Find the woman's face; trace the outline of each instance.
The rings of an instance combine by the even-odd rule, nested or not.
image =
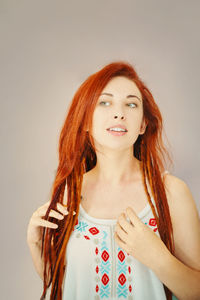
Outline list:
[[[92,134],[94,141],[96,147],[100,146],[104,148],[115,149],[121,150],[133,146],[133,145],[137,139],[139,134],[143,134],[145,130],[145,123],[143,120],[143,109],[142,96],[139,90],[134,82],[127,78],[122,76],[118,76],[111,79],[102,91],[95,108],[92,121]],[[118,136],[113,135],[106,129],[118,124],[124,125],[128,131],[124,135]],[[117,116],[117,118],[113,117]]]

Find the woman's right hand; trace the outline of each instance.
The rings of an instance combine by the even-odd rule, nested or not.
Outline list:
[[[32,215],[29,222],[27,230],[27,243],[30,244],[34,243],[35,244],[41,244],[42,238],[42,227],[46,227],[50,228],[55,229],[59,226],[58,225],[52,222],[42,219],[43,215],[44,217],[45,215],[50,203],[50,200],[43,205],[38,208]],[[61,204],[57,202],[57,209],[58,209],[60,213],[56,212],[55,210],[51,209],[49,216],[53,217],[60,220],[63,220],[64,216],[62,215],[67,215],[68,213],[67,209]]]

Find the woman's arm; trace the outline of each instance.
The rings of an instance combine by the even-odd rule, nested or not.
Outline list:
[[[31,254],[33,263],[36,270],[42,280],[44,280],[43,274],[44,272],[44,262],[43,255],[41,258],[41,245],[39,243],[35,243],[29,242],[27,241],[28,246]],[[49,264],[47,262],[47,268],[49,268]],[[50,278],[50,276],[47,281],[48,283]]]
[[[200,300],[200,271],[195,270],[185,265],[168,251],[165,255],[161,254],[158,259],[160,261],[151,268],[159,279],[166,285],[179,300]]]
[[[41,232],[41,227],[45,227],[55,229],[59,226],[53,222],[50,222],[41,218],[45,215],[50,202],[48,200],[48,202],[38,208],[32,215],[28,225],[27,232],[27,243],[30,250],[30,251],[34,265],[37,272],[43,281],[44,264],[44,260],[42,256],[41,258],[41,253],[42,241],[41,236],[42,230]],[[50,213],[49,215],[59,220],[61,220],[65,217],[62,215],[67,215],[68,211],[64,208],[64,206],[59,203],[57,203],[57,208],[60,212],[55,212],[57,211],[51,209]],[[47,263],[47,270],[49,270],[49,263]],[[47,281],[49,282],[49,277]],[[44,251],[43,254],[44,256]]]
[[[43,280],[43,276],[44,264],[43,259],[41,257],[41,246],[37,243],[30,243],[27,241],[28,246],[30,251],[35,268],[41,279]]]
[[[174,256],[166,249],[166,253],[160,253],[159,260],[157,265],[151,267],[161,281],[168,287],[179,300],[200,300],[200,220],[195,202],[189,189],[185,182],[173,175],[167,174],[165,177],[165,183],[166,191],[174,232],[175,251]]]

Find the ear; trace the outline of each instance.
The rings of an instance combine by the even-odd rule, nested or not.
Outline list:
[[[146,129],[147,124],[144,118],[143,119],[140,129],[140,135],[144,134],[144,133]]]

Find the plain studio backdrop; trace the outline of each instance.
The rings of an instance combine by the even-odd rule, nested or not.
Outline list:
[[[1,0],[0,4],[1,76],[0,84],[1,102],[1,227],[1,299],[39,300],[42,292],[42,282],[34,268],[26,241],[26,232],[29,219],[35,210],[49,200],[50,190],[58,163],[58,138],[66,113],[68,105],[79,86],[88,76],[112,61],[125,60],[132,63],[139,75],[148,86],[160,108],[163,118],[165,131],[168,139],[168,148],[173,153],[174,165],[173,174],[184,180],[191,190],[199,211],[200,151],[199,133],[200,91],[199,86],[200,20],[199,16],[200,2],[193,0],[189,1],[177,0],[164,1],[154,0],[121,1],[113,0],[55,1],[47,0],[21,1]],[[187,225],[183,219],[183,227]]]

